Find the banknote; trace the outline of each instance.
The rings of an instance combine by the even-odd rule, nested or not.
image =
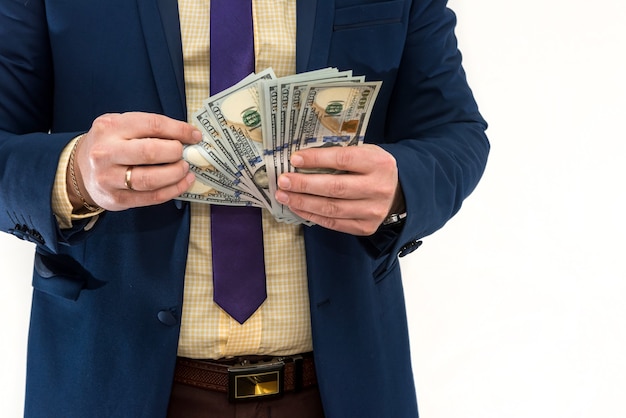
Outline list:
[[[255,206],[263,207],[263,203],[241,187],[241,177],[233,175],[230,171],[223,169],[225,168],[218,169],[219,165],[214,164],[214,160],[210,160],[205,153],[204,148],[188,147],[183,154],[186,161],[189,162],[190,170],[196,175],[196,182],[202,183],[193,185],[199,189],[206,188],[207,185],[213,190],[228,194],[237,199],[248,201]]]
[[[294,83],[309,83],[313,81],[319,82],[325,79],[340,79],[351,75],[351,71],[340,72],[335,68],[330,67],[322,69],[293,75],[273,80],[264,80],[260,87],[260,96],[264,112],[263,134],[264,154],[268,178],[276,179],[280,173],[285,172],[284,168],[282,150],[285,143],[286,121],[289,99],[289,87]],[[271,201],[273,215],[277,218],[282,218],[285,209],[275,200],[274,195],[276,191],[276,181],[269,181],[269,194]]]
[[[291,154],[293,150],[292,144],[295,136],[297,128],[301,118],[301,111],[303,100],[303,96],[308,88],[312,85],[328,84],[336,82],[342,82],[357,83],[364,82],[364,76],[353,77],[350,71],[338,73],[336,77],[327,77],[312,81],[301,83],[296,83],[289,85],[287,109],[288,109],[286,116],[284,114],[286,127],[285,135],[282,139],[281,153],[282,157],[282,172],[292,171],[290,162]]]
[[[227,166],[232,173],[237,173],[241,170],[240,163],[222,136],[219,130],[216,128],[208,110],[203,107],[194,113],[192,122],[200,129],[203,134],[203,139],[201,143],[186,147],[191,148],[203,149],[210,155],[210,159],[218,160],[223,164],[217,164]]]
[[[381,82],[364,82],[360,83],[343,82],[315,85],[310,85],[302,94],[302,101],[299,120],[290,144],[291,153],[308,148],[358,145],[363,142],[372,108],[380,87]],[[306,171],[315,173],[326,172],[333,172],[323,168]],[[291,167],[289,171],[296,171]]]
[[[184,147],[183,155],[197,179],[188,191],[178,198],[182,200],[220,205],[261,207],[269,211],[280,222],[311,225],[275,200],[278,177],[283,173],[294,170],[290,165],[291,154],[301,149],[320,147],[360,145],[363,141],[369,120],[381,83],[365,81],[364,76],[353,76],[351,71],[340,71],[335,68],[324,68],[319,70],[278,78],[268,69],[256,74],[251,74],[233,86],[204,100],[204,105],[192,114],[192,123],[202,131],[203,139],[199,144]],[[331,172],[321,168],[313,170],[296,170],[308,173]]]
[[[262,120],[259,99],[259,81],[266,79],[270,80],[276,78],[272,70],[269,69],[246,79],[246,83],[240,83],[206,100],[204,105],[216,127],[225,140],[224,147],[229,148],[233,155],[239,163],[237,167],[243,178],[242,181],[246,183],[251,193],[271,206],[267,173],[263,156]]]
[[[270,200],[270,210],[275,217],[280,210],[280,204],[275,200],[276,184],[269,180],[276,178],[280,172],[278,158],[280,157],[276,144],[278,129],[278,82],[275,80],[262,82],[259,87],[259,94],[261,103],[264,110],[262,127],[263,139],[263,154],[268,180],[268,196]]]
[[[196,180],[189,190],[179,196],[178,199],[186,201],[199,202],[216,205],[241,206],[256,206],[254,203],[240,197],[236,196],[217,190],[213,187],[205,184],[198,180]]]

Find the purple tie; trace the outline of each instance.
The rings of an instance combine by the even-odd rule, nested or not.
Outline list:
[[[211,206],[211,231],[213,264],[214,301],[232,317],[242,324],[256,311],[266,298],[263,234],[260,209],[248,207]],[[254,53],[251,0],[211,0],[210,19],[210,84],[211,94],[216,94],[233,85],[254,71]]]

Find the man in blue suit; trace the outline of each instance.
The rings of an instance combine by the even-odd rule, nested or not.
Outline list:
[[[179,13],[185,2],[168,0],[118,0],[75,2],[1,0],[0,7],[0,230],[36,243],[25,414],[30,417],[166,417],[181,351],[181,319],[189,302],[183,283],[187,283],[190,231],[195,218],[189,204],[173,199],[189,187],[193,179],[181,157],[183,145],[199,142],[198,131],[188,124],[187,91]],[[297,15],[295,70],[299,72],[332,66],[383,81],[363,147],[309,150],[296,156],[293,163],[305,168],[328,167],[349,172],[340,176],[292,173],[281,178],[277,198],[316,226],[303,228],[304,253],[295,255],[306,261],[306,273],[291,280],[304,282],[308,292],[309,331],[316,384],[295,383],[293,388],[315,386],[327,417],[417,417],[404,302],[398,258],[416,250],[422,238],[438,230],[457,212],[482,175],[489,150],[485,125],[464,76],[454,34],[455,18],[444,0],[298,0],[294,10]],[[73,212],[69,222],[60,217],[55,194],[63,184]],[[285,391],[282,398],[257,402],[261,406],[289,400],[295,390]],[[302,365],[300,353],[285,352],[294,364]],[[291,380],[312,371],[284,366],[296,371]],[[264,355],[272,349],[238,355]],[[227,394],[205,387],[206,393]],[[307,416],[304,410],[290,416]],[[228,360],[212,358],[218,365]]]

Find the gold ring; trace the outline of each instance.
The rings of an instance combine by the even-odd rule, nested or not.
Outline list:
[[[125,176],[125,182],[124,182],[127,189],[132,190],[134,190],[132,186],[132,182],[131,178],[132,176],[132,172],[133,166],[129,166],[126,171]]]

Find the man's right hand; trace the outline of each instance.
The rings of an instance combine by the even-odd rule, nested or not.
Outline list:
[[[201,141],[202,135],[199,130],[187,123],[164,116],[155,114],[134,112],[119,114],[106,114],[97,118],[77,146],[74,158],[74,174],[78,188],[86,202],[90,205],[113,211],[162,203],[177,197],[188,189],[194,181],[194,175],[189,170],[189,164],[182,159],[183,144],[196,144]],[[69,168],[67,178],[68,194],[75,209],[82,208],[83,202],[75,192]],[[128,182],[132,185],[132,189],[127,187]]]

